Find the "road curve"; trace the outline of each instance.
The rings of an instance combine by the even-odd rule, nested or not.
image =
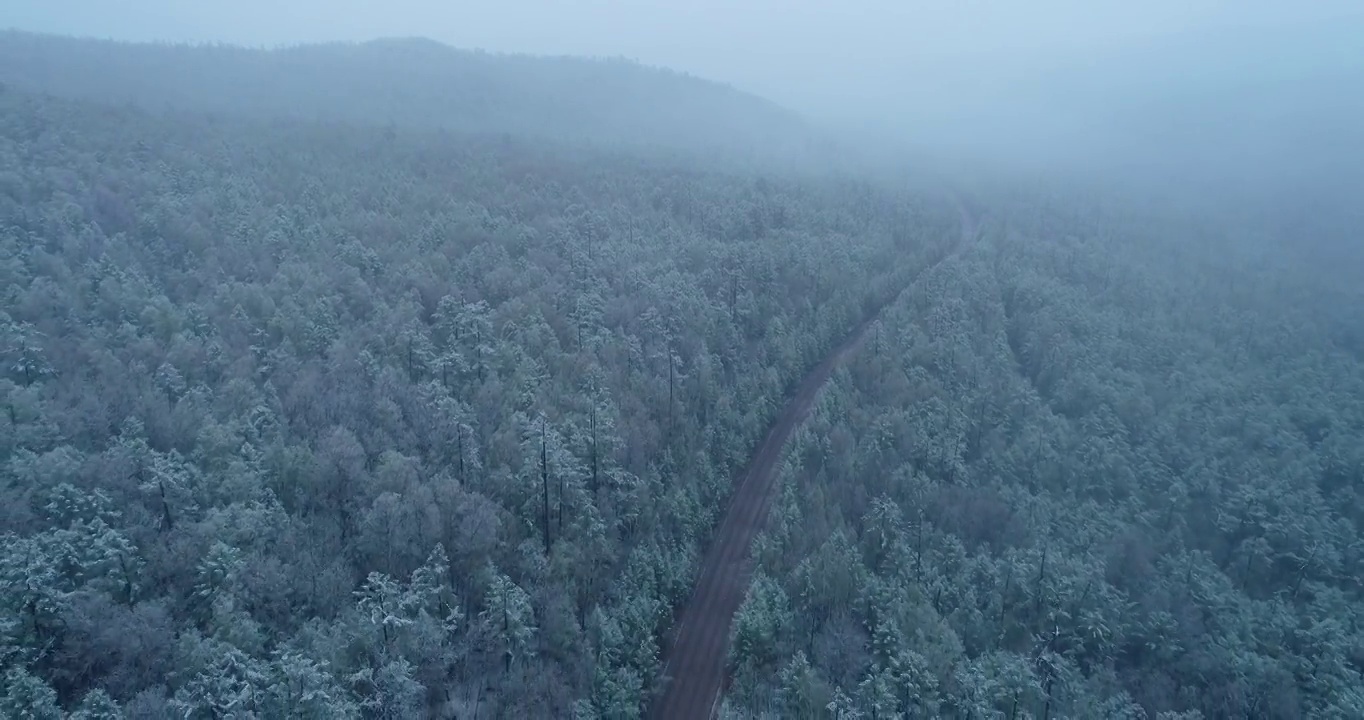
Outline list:
[[[671,641],[665,651],[662,690],[655,698],[649,715],[658,720],[698,720],[711,718],[717,713],[725,681],[727,650],[733,618],[744,599],[753,569],[749,551],[753,540],[763,526],[776,493],[776,481],[784,444],[796,426],[807,416],[818,393],[838,365],[860,345],[873,321],[880,315],[879,310],[861,322],[840,345],[803,379],[800,385],[762,441],[730,499],[727,510],[707,549],[691,596],[681,612]],[[976,225],[964,205],[956,201],[961,225],[960,244],[974,238]]]

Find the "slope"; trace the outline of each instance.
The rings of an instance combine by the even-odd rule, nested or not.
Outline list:
[[[36,716],[52,716],[106,698],[131,718],[242,713],[350,718],[373,706],[403,717],[638,716],[673,609],[686,600],[703,539],[719,521],[732,476],[774,416],[778,398],[900,279],[883,273],[912,253],[936,253],[954,218],[920,196],[849,184],[748,176],[551,144],[345,126],[156,113],[11,91],[0,93],[0,609],[3,703],[25,692]],[[304,685],[310,704],[277,691]]]
[[[0,33],[0,81],[20,89],[73,98],[133,104],[156,110],[168,107],[212,113],[381,125],[472,133],[505,134],[699,152],[715,157],[788,158],[823,153],[828,147],[799,117],[772,103],[721,84],[624,60],[496,54],[455,49],[430,40],[408,38],[290,47],[266,50],[227,46],[143,44],[8,32]]]
[[[700,718],[713,716],[723,687],[730,631],[734,616],[743,601],[753,569],[749,548],[764,524],[775,495],[778,466],[788,437],[809,413],[818,394],[838,366],[861,345],[880,309],[858,324],[844,341],[803,379],[799,387],[757,449],[730,501],[723,520],[710,542],[691,598],[683,609],[665,660],[663,680],[666,684],[653,709],[654,718]],[[975,235],[976,223],[960,204],[960,242],[967,242]],[[950,255],[950,248],[937,261]]]
[[[1360,538],[1364,381],[1357,359],[1338,350],[1322,308],[1340,297],[1320,275],[1282,260],[1288,253],[1222,219],[1220,226],[1153,209],[1055,200],[1049,189],[1009,201],[990,195],[995,232],[926,273],[883,314],[882,351],[860,353],[835,375],[784,455],[781,492],[755,545],[754,589],[737,615],[725,711],[736,717],[1364,717]]]

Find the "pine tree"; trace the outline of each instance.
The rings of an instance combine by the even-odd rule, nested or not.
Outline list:
[[[18,666],[9,668],[3,678],[3,684],[0,688],[0,716],[17,720],[62,720],[63,714],[57,702],[57,693],[42,680]]]
[[[490,565],[486,570],[488,586],[483,609],[480,614],[480,619],[498,641],[504,658],[504,671],[509,672],[514,661],[533,655],[532,642],[538,630],[529,595],[506,576]]]
[[[68,720],[124,720],[125,715],[121,707],[102,689],[96,688],[85,695],[75,711],[70,714]]]

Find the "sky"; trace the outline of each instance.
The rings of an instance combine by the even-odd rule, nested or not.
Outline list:
[[[698,0],[384,0],[4,0],[0,27],[129,40],[209,41],[260,46],[398,36],[424,36],[460,47],[528,53],[622,56],[726,82],[805,112],[836,118],[884,106],[896,95],[911,94],[926,104],[988,96],[1021,76],[1190,33],[1224,34],[1303,23],[1364,22],[1364,3],[1357,0],[1142,0]]]

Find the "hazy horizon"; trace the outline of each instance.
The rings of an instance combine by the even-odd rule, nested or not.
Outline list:
[[[1156,168],[1165,174],[1195,169],[1233,176],[1327,175],[1364,153],[1356,121],[1364,117],[1364,88],[1364,59],[1353,49],[1364,45],[1364,3],[1330,0],[1296,8],[1267,0],[1238,3],[1211,0],[1123,5],[1056,0],[1026,5],[985,0],[948,5],[870,0],[841,4],[755,0],[737,9],[714,0],[684,4],[515,0],[497,5],[401,0],[381,8],[355,1],[300,0],[186,3],[146,0],[115,9],[94,0],[16,0],[0,18],[0,26],[38,32],[129,41],[212,43],[264,47],[422,36],[457,48],[521,54],[620,57],[724,83],[775,102],[874,151],[908,147],[948,157],[1047,168],[1075,167],[1116,177]]]
[[[1275,2],[1161,2],[1116,6],[1070,0],[1023,4],[985,1],[953,4],[864,0],[841,4],[755,0],[738,9],[715,0],[678,4],[518,0],[497,4],[400,0],[378,7],[366,2],[303,0],[180,3],[169,0],[144,0],[115,8],[95,0],[13,0],[0,24],[22,30],[133,41],[218,42],[256,47],[417,36],[468,49],[548,55],[620,56],[734,85],[821,120],[859,120],[912,94],[936,106],[983,101],[1023,78],[1039,82],[1045,69],[1071,67],[1111,55],[1140,51],[1191,36],[1220,38],[1291,27],[1364,23],[1364,5],[1336,0],[1290,8]]]

